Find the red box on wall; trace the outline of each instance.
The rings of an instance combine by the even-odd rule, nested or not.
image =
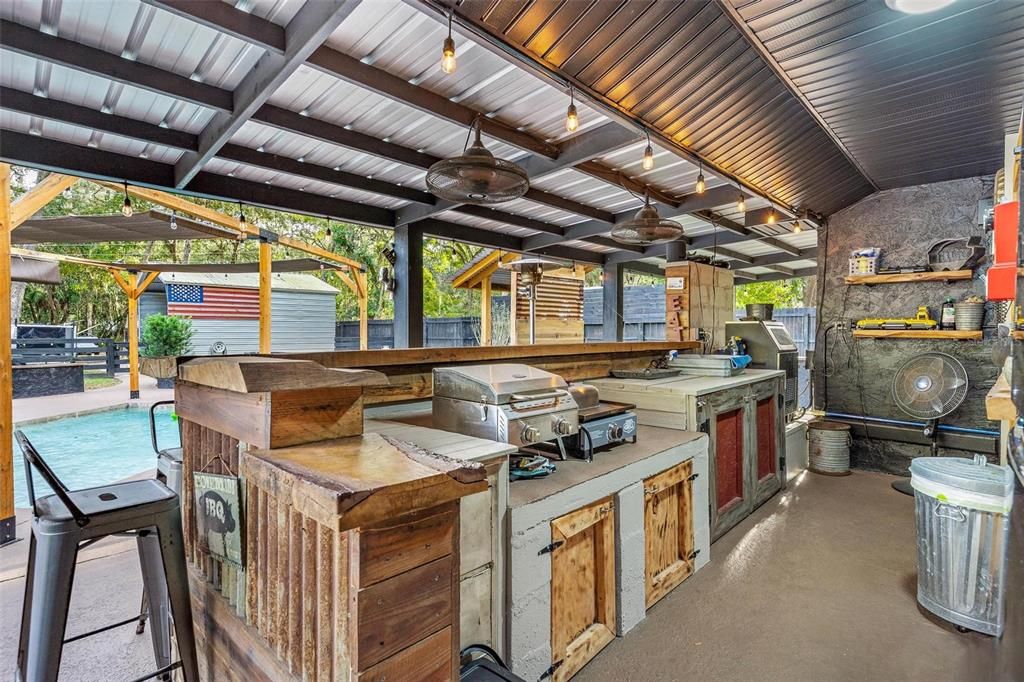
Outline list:
[[[998,301],[1003,300],[1014,300],[1016,293],[1016,283],[1018,260],[1019,201],[998,204],[994,207],[993,252],[993,264],[986,273],[986,296],[988,300]]]

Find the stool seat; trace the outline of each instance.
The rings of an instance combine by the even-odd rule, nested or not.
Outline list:
[[[115,516],[120,519],[130,517],[136,512],[150,513],[166,511],[177,506],[179,502],[176,494],[160,481],[153,479],[126,482],[67,492],[74,505],[90,518],[90,524],[100,524]],[[40,525],[49,530],[56,526],[67,524],[77,525],[71,510],[54,494],[37,499],[36,504],[37,519]]]

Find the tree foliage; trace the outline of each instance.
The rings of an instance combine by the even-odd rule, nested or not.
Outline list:
[[[753,303],[770,303],[779,308],[799,307],[805,305],[804,299],[806,287],[806,278],[800,278],[761,282],[754,282],[735,286],[735,300],[737,308]]]
[[[147,317],[144,322],[141,340],[144,345],[142,354],[147,357],[183,356],[190,348],[193,335],[192,321],[188,318],[158,314],[154,314]]]

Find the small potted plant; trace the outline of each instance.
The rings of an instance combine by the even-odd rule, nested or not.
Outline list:
[[[176,375],[176,357],[186,353],[190,349],[193,332],[191,321],[187,318],[157,314],[145,318],[141,339],[143,346],[140,355],[140,372],[157,379],[158,388],[173,388]]]

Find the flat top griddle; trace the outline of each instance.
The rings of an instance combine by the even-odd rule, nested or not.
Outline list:
[[[582,408],[578,410],[579,420],[582,423],[608,417],[619,415],[635,408],[635,404],[624,403],[601,400],[597,405],[586,408]]]

